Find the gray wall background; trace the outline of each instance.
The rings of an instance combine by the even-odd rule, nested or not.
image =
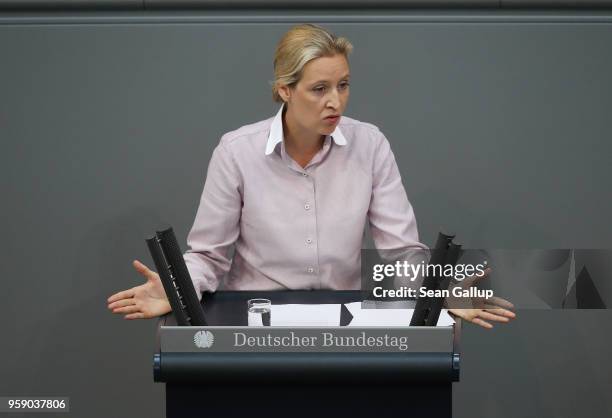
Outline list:
[[[163,222],[172,224],[182,244],[194,218],[211,152],[223,133],[276,113],[269,93],[274,45],[294,21],[318,21],[353,41],[351,101],[345,114],[378,125],[390,140],[419,223],[422,240],[431,245],[439,226],[455,231],[470,248],[608,248],[612,237],[610,183],[612,117],[612,18],[605,14],[384,13],[374,19],[362,16],[241,12],[209,14],[102,14],[33,19],[14,15],[0,15],[0,155],[3,227],[0,304],[3,322],[0,350],[0,395],[71,396],[71,416],[164,416],[164,386],[151,381],[156,321],[124,321],[106,311],[106,298],[115,291],[141,283],[129,262],[136,257],[151,265],[143,238]],[[590,417],[611,415],[610,311],[519,311],[515,323],[488,331],[469,325],[464,328],[462,378],[454,387],[456,417]]]

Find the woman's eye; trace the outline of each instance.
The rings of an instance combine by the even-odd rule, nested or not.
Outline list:
[[[342,90],[343,90],[349,87],[349,83],[348,82],[344,82],[339,85],[339,89]]]
[[[325,87],[323,86],[320,86],[313,88],[313,91],[317,93],[321,93],[325,91]]]

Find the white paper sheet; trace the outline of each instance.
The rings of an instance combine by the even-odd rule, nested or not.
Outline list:
[[[270,317],[271,326],[313,326],[317,327],[336,326],[340,326],[340,320],[341,304],[299,304],[273,305],[271,306],[271,319]]]
[[[353,302],[345,305],[353,317],[353,319],[348,326],[353,327],[374,327],[409,326],[414,310],[415,309],[362,309],[361,302]],[[437,326],[451,326],[455,322],[445,309],[443,309],[438,320]]]

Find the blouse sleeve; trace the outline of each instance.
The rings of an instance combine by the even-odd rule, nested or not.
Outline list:
[[[236,163],[229,151],[221,141],[214,151],[209,164],[206,180],[195,219],[187,238],[187,243],[190,248],[184,253],[184,258],[196,290],[201,293],[205,291],[213,292],[217,289],[222,278],[229,270],[231,263],[228,252],[239,236],[239,225],[242,204],[241,187],[242,182]]]
[[[394,250],[414,248],[427,249],[425,245],[419,242],[416,219],[411,205],[408,200],[394,156],[389,143],[383,134],[378,131],[379,138],[373,161],[372,194],[368,214],[372,237],[377,248]]]

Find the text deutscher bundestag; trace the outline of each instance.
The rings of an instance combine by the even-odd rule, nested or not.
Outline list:
[[[375,336],[368,335],[363,331],[357,336],[339,336],[329,332],[321,332],[320,335],[298,336],[294,332],[290,332],[288,336],[274,336],[269,334],[261,336],[250,336],[242,332],[234,332],[234,347],[295,347],[299,348],[306,347],[391,347],[403,351],[408,350],[408,337],[404,336],[391,336],[387,334]]]
[[[411,263],[404,260],[393,263],[373,265],[372,280],[378,282],[391,278],[408,280],[413,283],[417,278],[433,277],[440,280],[453,279],[458,283],[471,276],[484,276],[487,262],[480,264],[459,264],[455,265],[447,264],[428,264],[423,261],[419,263]],[[489,298],[493,296],[493,291],[489,289],[479,289],[472,287],[466,289],[460,286],[452,286],[448,289],[428,289],[422,286],[417,289],[409,286],[399,286],[393,289],[388,289],[376,285],[372,290],[372,294],[378,298],[403,298],[432,297],[446,298],[452,296],[469,298],[480,297]]]

